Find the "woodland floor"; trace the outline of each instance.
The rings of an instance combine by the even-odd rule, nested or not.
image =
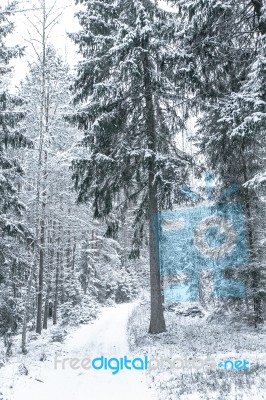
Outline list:
[[[180,312],[184,311],[190,307],[183,305],[164,312],[167,326],[167,332],[152,336],[146,333],[149,320],[149,307],[147,300],[134,310],[130,318],[128,327],[131,351],[148,354],[150,360],[163,358],[172,360],[176,358],[186,361],[201,360],[207,358],[213,360],[213,364],[210,368],[206,367],[197,369],[186,366],[177,368],[169,367],[168,362],[163,362],[159,368],[149,371],[149,378],[151,386],[156,389],[159,400],[249,400],[253,399],[260,400],[266,399],[266,326],[261,326],[257,329],[250,325],[234,322],[230,319],[223,317],[218,320],[209,320],[207,313],[202,317],[181,316]],[[247,360],[250,364],[250,370],[231,370],[230,366],[226,370],[218,367],[218,363],[230,360]]]
[[[86,399],[95,400],[101,400],[105,399],[114,400],[126,399],[149,400],[156,399],[152,394],[152,390],[148,388],[147,377],[143,371],[121,371],[114,376],[110,370],[86,370],[82,369],[72,370],[67,362],[64,369],[60,368],[55,369],[54,364],[55,352],[59,358],[77,358],[81,359],[99,357],[103,355],[107,357],[121,357],[125,355],[130,356],[127,337],[127,325],[129,316],[135,304],[123,304],[103,309],[99,318],[92,323],[81,326],[67,335],[63,343],[51,343],[52,332],[48,331],[43,338],[32,342],[30,351],[27,356],[18,355],[0,370],[0,399],[9,400],[82,400]],[[19,370],[22,363],[28,369],[28,375],[21,375]],[[46,360],[40,361],[44,353]]]
[[[91,400],[102,400],[107,398],[111,400],[133,399],[142,400],[248,400],[252,399],[261,400],[266,399],[266,330],[264,325],[256,329],[252,326],[234,323],[224,318],[220,323],[216,320],[209,320],[207,314],[201,317],[181,316],[180,313],[186,308],[173,308],[165,312],[167,332],[157,335],[149,335],[147,331],[149,320],[149,308],[148,299],[144,296],[140,302],[119,305],[102,309],[101,313],[94,322],[64,331],[63,327],[51,327],[40,337],[33,334],[29,336],[29,353],[25,356],[19,353],[19,339],[13,355],[0,370],[0,400],[83,400],[87,398]],[[150,360],[161,357],[170,359],[176,357],[185,360],[202,359],[208,357],[216,361],[216,366],[196,370],[186,367],[177,369],[169,367],[167,362],[163,367],[146,371],[121,371],[114,376],[110,370],[72,370],[67,362],[64,370],[58,366],[57,370],[54,365],[55,353],[59,359],[66,358],[91,358],[103,356],[120,358],[125,355],[143,357],[147,355]],[[219,369],[217,363],[229,359],[244,359],[250,362],[250,370],[246,371],[227,370]],[[54,341],[63,333],[63,341]],[[26,367],[28,374],[24,375],[22,366]]]

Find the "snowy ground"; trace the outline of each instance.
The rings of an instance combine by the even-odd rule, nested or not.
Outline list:
[[[225,319],[222,324],[207,321],[206,318],[178,316],[175,310],[165,312],[168,332],[157,335],[147,335],[149,320],[149,304],[143,297],[141,307],[138,303],[117,305],[103,309],[101,315],[93,322],[65,332],[62,327],[52,327],[40,337],[33,334],[28,346],[30,351],[26,357],[17,352],[0,370],[0,400],[80,400],[86,398],[93,400],[109,399],[114,400],[130,399],[145,400],[258,400],[266,399],[266,331],[265,327],[256,330],[252,327],[228,324]],[[167,367],[146,371],[121,371],[114,376],[110,370],[73,370],[67,361],[64,369],[59,367],[55,369],[55,353],[60,361],[64,358],[74,358],[85,359],[103,356],[120,358],[126,355],[130,357],[148,355],[149,359],[162,357],[169,358],[177,356],[183,359],[197,359],[209,356],[216,360],[237,359],[245,359],[251,362],[251,371],[224,371],[214,367],[196,371],[184,368],[176,369]],[[66,336],[63,342],[55,342],[53,338],[59,336],[63,332]],[[22,365],[29,371],[27,375],[21,375]],[[130,349],[128,345],[128,337],[130,342]]]
[[[252,399],[261,400],[266,399],[266,326],[256,329],[251,326],[231,323],[224,318],[221,323],[211,322],[205,318],[182,316],[178,315],[177,309],[165,312],[167,332],[156,335],[147,335],[147,328],[149,321],[149,305],[144,301],[141,307],[135,309],[129,320],[129,327],[130,347],[132,351],[144,352],[150,355],[148,360],[165,358],[166,360],[160,367],[151,371],[149,376],[151,385],[157,390],[159,400],[248,400]],[[194,369],[189,367],[181,368],[175,368],[169,367],[167,359],[176,359],[187,361],[209,358],[215,361],[211,368]],[[219,362],[229,359],[236,360],[245,359],[250,362],[250,371],[225,370],[218,367]]]
[[[13,357],[12,362],[0,369],[0,399],[9,400],[81,400],[88,398],[92,400],[100,400],[108,398],[109,400],[136,399],[152,400],[157,398],[148,387],[146,372],[133,370],[121,371],[114,376],[110,370],[72,370],[67,362],[64,370],[60,368],[55,369],[54,360],[56,352],[58,359],[67,358],[92,358],[102,356],[119,358],[130,354],[128,347],[127,334],[127,325],[129,316],[135,304],[124,304],[104,309],[99,319],[92,323],[80,327],[67,336],[63,343],[49,343],[49,332],[43,337],[42,342],[31,343],[31,350],[27,356],[20,355],[18,359]],[[24,375],[19,374],[19,367],[21,363],[25,365],[29,373]],[[47,360],[39,361],[44,356]],[[141,352],[138,356],[144,356]]]

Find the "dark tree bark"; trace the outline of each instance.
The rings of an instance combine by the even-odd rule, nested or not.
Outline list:
[[[65,273],[64,266],[63,262],[61,262],[60,269],[60,282],[61,294],[60,298],[61,302],[62,305],[65,301]]]
[[[57,244],[56,261],[56,266],[55,285],[54,295],[53,312],[53,325],[56,325],[57,323],[57,311],[58,307],[59,289],[60,269],[60,236],[61,230],[59,225],[58,230]]]
[[[46,210],[46,189],[47,167],[47,151],[45,151],[45,165],[44,178],[44,182],[43,186],[44,186],[42,202],[42,208],[40,226],[40,249],[39,256],[40,254],[39,263],[38,289],[37,300],[37,317],[36,332],[41,334],[42,328],[42,309],[43,301],[44,279],[45,257],[45,250],[46,228],[45,218]]]
[[[55,232],[56,222],[51,222],[51,227],[49,237],[49,251],[48,249],[49,260],[47,272],[47,288],[45,302],[44,312],[43,325],[43,329],[48,329],[49,306],[51,291],[51,274],[53,269],[54,257],[54,249],[53,244],[55,236]]]
[[[256,329],[259,324],[263,322],[262,311],[262,302],[260,297],[258,294],[261,277],[260,270],[258,269],[258,265],[256,262],[256,267],[252,267],[251,276],[251,287],[253,292],[252,297],[253,302],[254,318],[254,325]],[[251,207],[249,199],[246,203],[246,208],[247,218],[249,222],[248,227],[248,232],[249,244],[251,256],[254,259],[255,256],[253,235]]]
[[[252,5],[253,4],[255,15],[257,16],[259,27],[260,32],[262,35],[266,34],[266,21],[262,18],[262,14],[263,2],[262,0],[251,0]]]
[[[22,340],[21,344],[22,354],[27,354],[27,347],[26,343],[27,335],[27,324],[29,316],[30,304],[31,290],[35,261],[32,261],[32,254],[29,248],[28,252],[28,256],[30,268],[29,273],[27,284],[27,289],[25,302],[23,319],[22,330]]]
[[[252,267],[251,276],[251,286],[253,293],[252,295],[253,299],[253,308],[255,316],[254,321],[254,326],[257,327],[259,323],[263,322],[262,314],[262,310],[261,299],[258,295],[259,286],[261,278],[257,263],[256,264],[256,268]],[[251,258],[254,260],[256,256],[255,254],[253,234],[252,211],[252,201],[250,197],[251,196],[247,196],[246,203],[246,214],[248,225],[248,240]],[[244,150],[242,154],[243,170],[243,174],[244,182],[247,182],[249,178],[248,175],[248,171],[246,161],[244,155]]]
[[[72,274],[73,274],[75,270],[76,256],[76,236],[74,236],[73,240],[72,255]]]
[[[36,332],[40,334],[41,334],[42,328],[42,312],[43,294],[44,272],[44,260],[45,232],[45,222],[43,218],[42,217],[41,224],[41,230],[40,235],[41,233],[40,246],[40,254],[39,269],[38,284],[37,305],[37,317]]]
[[[149,59],[147,54],[145,51],[143,58],[145,103],[146,109],[146,125],[148,140],[148,146],[152,153],[150,158],[148,175],[149,211],[149,243],[150,265],[150,279],[151,301],[151,311],[149,333],[153,334],[157,333],[166,332],[166,327],[163,312],[161,289],[161,280],[160,273],[158,239],[159,225],[157,193],[157,186],[155,180],[154,182],[156,163],[155,165],[156,143],[156,137],[155,116],[152,91],[152,83],[151,81]]]

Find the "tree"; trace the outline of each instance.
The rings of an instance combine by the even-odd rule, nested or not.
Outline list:
[[[259,251],[258,243],[255,239],[259,225],[256,216],[261,205],[261,196],[253,189],[259,181],[263,185],[264,178],[265,164],[263,160],[263,148],[265,144],[263,130],[265,124],[264,113],[265,91],[265,54],[264,36],[266,32],[264,3],[259,0],[227,3],[216,0],[196,1],[187,2],[182,1],[171,1],[179,7],[184,27],[179,36],[183,49],[190,57],[181,85],[185,86],[191,94],[193,109],[202,113],[198,123],[199,128],[195,136],[195,141],[206,158],[209,169],[213,169],[220,178],[220,185],[223,189],[235,182],[239,184],[240,189],[235,196],[244,206],[248,228],[247,237],[249,243],[250,255],[249,275],[255,315],[255,326],[261,318],[261,308],[259,296],[260,288],[259,269],[257,255]]]
[[[34,144],[34,148],[20,153],[21,163],[25,171],[25,175],[21,189],[21,197],[28,208],[23,217],[34,231],[34,238],[36,243],[35,252],[32,258],[29,283],[24,281],[25,300],[22,342],[23,352],[26,352],[26,342],[27,324],[37,319],[37,315],[41,317],[41,329],[47,329],[50,321],[55,325],[62,323],[76,324],[82,321],[88,320],[95,315],[95,303],[105,303],[105,287],[111,276],[118,280],[118,273],[105,267],[113,260],[112,266],[117,270],[120,265],[120,258],[116,251],[119,246],[117,242],[111,240],[107,241],[97,230],[92,220],[90,206],[75,204],[76,197],[71,179],[71,172],[70,168],[72,156],[79,154],[79,149],[75,148],[76,140],[81,139],[81,133],[74,127],[66,122],[63,116],[72,111],[71,96],[69,89],[69,83],[72,79],[68,68],[51,45],[47,45],[46,52],[46,69],[45,84],[46,108],[46,120],[47,128],[41,137],[40,132],[40,123],[43,85],[42,80],[42,60],[40,56],[33,62],[25,79],[21,84],[20,93],[25,101],[24,109],[27,114],[24,121],[27,136]],[[40,151],[47,154],[45,165],[46,174],[45,181],[45,197],[46,201],[44,214],[45,238],[44,244],[42,306],[38,312],[35,299],[39,286],[39,260],[40,248],[38,244],[40,240],[40,233],[39,226],[41,216],[38,204],[42,205],[40,185],[43,181],[40,171]],[[83,243],[84,239],[90,237],[92,232],[97,234],[98,249],[93,249]],[[103,289],[103,299],[98,295],[99,281]],[[96,263],[98,271],[98,277],[94,275]]]
[[[182,95],[175,84],[175,71],[172,67],[176,62],[175,33],[176,27],[175,16],[160,9],[151,0],[103,1],[80,1],[87,9],[78,13],[79,20],[82,30],[72,36],[85,60],[79,63],[74,89],[77,112],[68,118],[85,132],[81,145],[88,149],[88,156],[73,161],[74,178],[79,202],[93,201],[94,217],[106,220],[108,224],[107,234],[115,235],[119,227],[119,222],[126,211],[133,203],[137,204],[134,223],[135,227],[132,256],[138,256],[146,228],[145,223],[149,221],[150,275],[151,299],[151,316],[149,332],[156,333],[165,331],[161,294],[157,236],[158,232],[158,212],[163,208],[168,208],[181,199],[180,186],[184,179],[184,171],[189,161],[188,157],[176,148],[174,142],[176,131],[180,129],[182,124],[175,107]]]
[[[25,101],[25,108],[27,115],[25,119],[26,133],[34,144],[34,148],[23,154],[22,161],[27,176],[22,187],[22,195],[30,211],[25,214],[28,224],[34,228],[36,244],[32,277],[38,282],[37,332],[41,333],[42,327],[46,329],[49,309],[49,304],[53,301],[53,315],[54,323],[57,324],[57,312],[59,303],[59,293],[64,292],[65,288],[62,275],[65,269],[71,273],[70,262],[73,237],[76,233],[74,229],[74,214],[79,215],[70,186],[71,182],[67,152],[74,141],[76,130],[64,121],[63,116],[70,106],[69,80],[70,80],[69,68],[65,65],[52,46],[47,44],[45,48],[45,65],[43,65],[42,50],[35,61],[30,67],[30,71],[21,86],[21,95]],[[28,304],[33,293],[28,290]],[[43,82],[43,68],[45,68],[45,76]],[[42,304],[45,298],[44,310]],[[65,241],[61,240],[64,235]],[[25,315],[26,321],[29,316]]]
[[[17,46],[9,48],[6,44],[6,38],[13,30],[13,24],[9,19],[15,9],[15,1],[5,8],[0,7],[0,190],[1,194],[0,205],[0,232],[1,236],[0,255],[0,283],[1,287],[0,296],[0,311],[1,317],[0,330],[1,334],[7,334],[16,331],[20,318],[20,314],[19,310],[21,306],[19,299],[21,292],[21,283],[20,279],[27,266],[27,260],[25,260],[25,243],[30,243],[31,239],[31,234],[27,228],[22,222],[21,217],[24,209],[24,205],[19,198],[19,192],[23,171],[18,161],[14,156],[14,150],[32,145],[30,141],[25,138],[21,123],[25,115],[22,109],[23,100],[19,97],[8,93],[8,83],[7,78],[12,69],[9,65],[10,61],[22,55],[23,50]]]
[[[51,83],[50,81],[51,75],[48,69],[48,64],[51,59],[51,54],[49,55],[49,45],[50,33],[62,15],[54,11],[55,3],[52,8],[47,8],[46,0],[38,0],[38,10],[41,10],[41,17],[35,14],[32,19],[27,17],[26,18],[37,34],[37,39],[33,40],[26,40],[31,43],[33,47],[39,62],[39,81],[37,85],[40,89],[36,112],[36,116],[38,120],[38,125],[37,130],[39,134],[38,149],[38,169],[36,197],[35,207],[37,212],[36,235],[37,244],[36,249],[39,253],[38,283],[37,306],[37,315],[36,332],[40,334],[42,330],[42,314],[44,283],[45,261],[46,234],[47,224],[46,225],[47,203],[48,199],[47,194],[47,166],[48,160],[47,143],[49,143],[49,138],[52,121],[50,106],[50,93]],[[36,47],[35,42],[40,46],[40,52]]]
[[[265,173],[265,136],[264,132],[266,112],[266,68],[265,35],[261,39],[260,48],[254,62],[249,71],[246,81],[238,92],[234,92],[218,101],[216,105],[210,106],[208,114],[201,121],[202,126],[199,132],[200,147],[207,156],[212,166],[218,170],[224,184],[229,184],[233,180],[239,184],[240,189],[236,197],[244,204],[248,223],[248,236],[251,259],[250,267],[251,291],[253,296],[255,317],[257,322],[261,321],[261,298],[262,292],[260,286],[261,269],[265,271],[265,266],[260,264],[258,257],[260,250],[260,245],[262,229],[262,221],[258,220],[257,216],[262,206],[262,196],[265,191],[265,181],[263,177]],[[259,238],[257,233],[258,229],[260,233]]]

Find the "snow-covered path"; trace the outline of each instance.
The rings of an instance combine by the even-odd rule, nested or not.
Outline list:
[[[12,390],[8,394],[8,400],[82,400],[101,400],[105,399],[112,400],[132,399],[137,400],[156,400],[155,396],[148,387],[146,380],[145,372],[134,370],[124,370],[115,375],[109,370],[85,370],[81,368],[77,370],[71,369],[67,361],[64,369],[54,366],[54,359],[45,362],[36,364],[34,372],[29,368],[30,374],[13,380]],[[67,358],[76,358],[85,359],[103,356],[120,358],[126,355],[130,357],[127,341],[126,327],[128,318],[134,306],[133,304],[123,304],[110,308],[104,309],[102,315],[93,324],[85,325],[79,328],[64,341],[63,356],[58,355],[58,359]],[[142,353],[138,357],[145,357]]]

